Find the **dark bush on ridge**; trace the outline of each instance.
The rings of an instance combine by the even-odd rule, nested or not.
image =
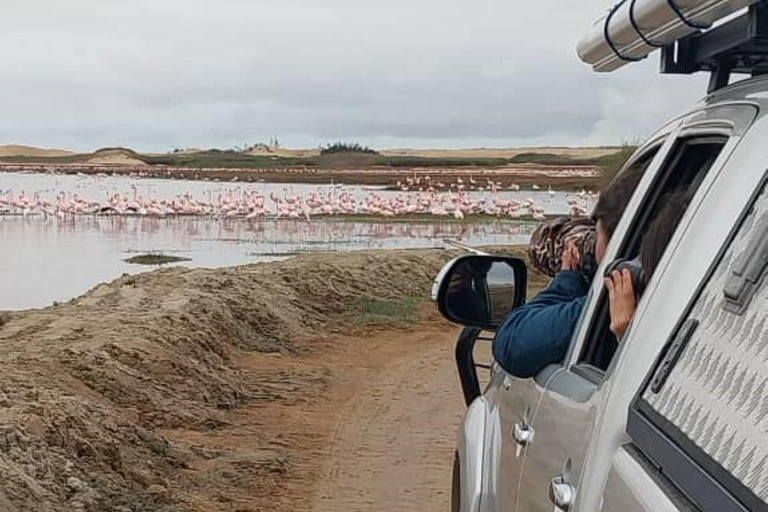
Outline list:
[[[363,146],[357,143],[336,142],[336,143],[327,145],[327,146],[321,149],[321,155],[344,153],[360,153],[365,154],[378,155],[378,152],[366,146]]]

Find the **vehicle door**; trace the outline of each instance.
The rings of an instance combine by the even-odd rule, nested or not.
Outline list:
[[[526,491],[519,494],[517,510],[524,512],[550,512],[554,510],[569,510],[575,501],[577,489],[598,413],[618,343],[609,328],[610,322],[607,294],[603,291],[602,280],[596,280],[582,326],[575,339],[565,363],[557,371],[548,370],[549,377],[529,428],[533,434],[533,441],[526,445],[519,488]],[[688,116],[667,143],[672,148],[656,157],[662,159],[658,167],[651,166],[643,178],[614,236],[598,275],[608,262],[618,257],[633,258],[638,256],[642,235],[663,205],[664,198],[671,192],[684,191],[690,199],[687,211],[695,209],[705,195],[707,189],[738,143],[732,123],[724,123],[722,119],[736,119],[748,125],[754,117],[755,108],[746,106],[706,109]]]
[[[764,512],[768,509],[768,319],[768,172],[764,151],[760,166],[739,165],[722,185],[720,205],[730,203],[730,208],[717,215],[730,221],[718,231],[726,234],[721,237],[709,229],[713,247],[705,252],[713,255],[701,263],[703,279],[677,317],[655,329],[651,324],[641,329],[647,339],[660,339],[654,363],[644,365],[643,378],[637,379],[631,389],[611,394],[610,405],[630,402],[626,427],[627,439],[614,448],[601,501],[590,493],[588,508],[602,501],[602,512],[635,512],[695,510],[699,512]],[[705,217],[699,225],[714,224]],[[627,391],[635,396],[623,399]]]
[[[756,198],[749,203],[731,239],[726,244],[697,295],[668,339],[662,354],[647,375],[630,408],[627,431],[632,441],[622,446],[614,457],[605,492],[605,512],[616,512],[631,509],[641,511],[694,508],[703,512],[726,511],[768,511],[768,438],[765,427],[768,416],[768,287],[765,277],[768,260],[768,196],[765,184],[768,178],[766,173]]]
[[[516,378],[502,369],[498,364],[494,364],[492,376],[483,398],[488,405],[488,423],[484,451],[483,487],[480,510],[514,512],[520,492],[519,485],[525,449],[533,441],[534,433],[532,426],[535,412],[551,380],[559,383],[561,366],[553,365],[545,369],[534,378],[528,379]],[[671,143],[664,144],[670,137],[671,127],[637,152],[625,167],[638,166],[649,169],[660,166],[664,155],[671,147]],[[588,384],[588,389],[581,390],[582,395],[595,387]],[[574,426],[578,427],[581,423],[580,418]],[[573,435],[581,430],[574,428]]]

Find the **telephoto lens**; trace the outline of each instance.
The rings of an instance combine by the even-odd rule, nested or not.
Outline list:
[[[578,249],[580,258],[579,271],[589,283],[596,273],[597,265],[595,254],[596,233],[594,223],[588,218],[561,217],[544,222],[538,226],[532,235],[528,250],[530,260],[532,265],[537,271],[550,277],[554,277],[561,270],[563,252],[570,242],[574,243]]]
[[[580,262],[579,271],[586,282],[591,283],[595,276],[599,265],[596,255],[596,232],[594,229],[589,232],[581,239],[581,243],[579,247],[580,257]]]

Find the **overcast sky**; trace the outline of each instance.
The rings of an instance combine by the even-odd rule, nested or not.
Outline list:
[[[337,140],[353,140],[376,147],[451,147],[608,144],[644,137],[666,119],[695,102],[705,91],[705,77],[659,76],[657,55],[612,74],[596,74],[575,55],[575,44],[613,0],[241,0],[4,0],[0,28],[0,142],[87,150],[116,145],[163,151],[178,147],[229,147],[263,141],[274,135],[287,147],[311,147]]]

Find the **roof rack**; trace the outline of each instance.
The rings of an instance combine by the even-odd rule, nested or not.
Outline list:
[[[662,48],[661,61],[661,72],[668,74],[690,74],[703,71],[711,73],[708,89],[709,94],[728,85],[732,74],[736,73],[754,76],[768,74],[768,0],[763,0],[758,3],[750,6],[748,12],[710,30],[696,32]]]

